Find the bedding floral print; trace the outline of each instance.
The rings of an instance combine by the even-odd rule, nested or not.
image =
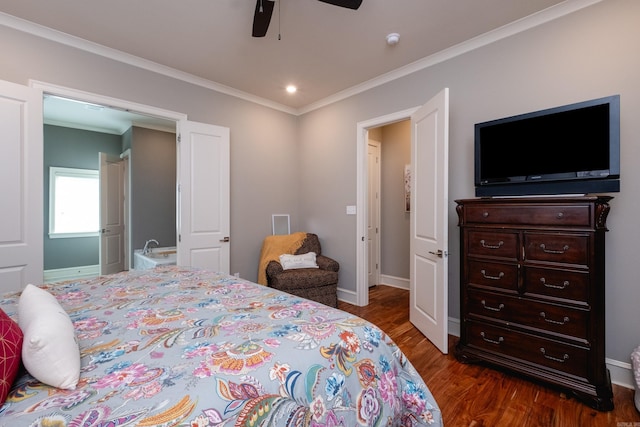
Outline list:
[[[398,426],[441,425],[440,411],[428,388],[398,347],[376,326],[342,311],[233,277],[202,270],[169,266],[152,270],[124,273],[82,281],[68,281],[46,287],[70,314],[81,349],[82,369],[80,382],[75,390],[60,390],[41,384],[26,373],[18,378],[0,412],[0,425],[80,427],[85,426],[178,426],[189,427],[234,426]],[[5,295],[0,306],[10,315],[15,316],[18,295]]]

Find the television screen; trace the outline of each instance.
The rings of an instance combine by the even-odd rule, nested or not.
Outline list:
[[[583,193],[619,191],[619,96],[608,97],[481,123],[475,125],[475,174],[476,196]]]

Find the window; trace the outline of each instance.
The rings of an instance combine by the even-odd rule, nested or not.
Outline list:
[[[50,197],[49,220],[49,238],[56,238],[97,236],[99,229],[99,172],[95,170],[63,168],[59,167],[50,167]]]

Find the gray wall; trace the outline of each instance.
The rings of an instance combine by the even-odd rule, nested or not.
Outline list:
[[[382,163],[381,170],[381,274],[409,280],[410,262],[409,254],[410,250],[410,214],[405,212],[404,189],[404,166],[411,163],[411,126],[410,121],[403,121],[382,127],[381,150]]]
[[[411,163],[411,128],[410,121],[406,120],[392,124],[370,129],[368,133],[369,140],[380,143],[380,236],[380,275],[391,276],[395,279],[402,279],[409,280],[410,221],[410,214],[405,211],[404,190],[404,166]],[[385,283],[384,276],[380,282]]]
[[[161,247],[176,246],[176,161],[177,157],[176,134],[138,127],[132,127],[126,134],[131,143],[131,214],[132,218],[131,231],[131,241],[133,249],[142,249],[147,240],[154,239],[158,241]]]
[[[421,105],[445,87],[450,87],[449,218],[449,313],[452,318],[459,318],[459,234],[454,199],[473,197],[473,124],[482,121],[614,94],[621,94],[622,181],[620,193],[613,194],[608,224],[606,263],[606,357],[628,363],[630,353],[640,342],[639,318],[637,304],[640,299],[635,263],[640,233],[636,218],[640,197],[636,188],[640,183],[640,170],[637,166],[640,150],[637,137],[640,133],[640,80],[640,52],[636,44],[640,38],[640,2],[633,0],[607,0],[567,16],[453,58],[329,106],[304,114],[299,121],[300,163],[305,173],[300,186],[310,189],[313,181],[322,177],[326,189],[321,197],[308,191],[300,191],[301,215],[308,227],[319,229],[324,239],[323,249],[341,262],[340,287],[355,290],[356,253],[355,217],[344,215],[344,206],[356,202],[356,123]]]
[[[121,148],[121,136],[96,132],[49,125],[44,125],[44,255],[44,270],[82,266],[95,265],[99,263],[99,237],[60,238],[50,239],[48,234],[49,230],[49,167],[53,166],[62,167],[99,170],[99,160],[98,153],[103,152],[119,156]]]
[[[34,80],[151,106],[188,115],[189,120],[230,127],[231,189],[231,271],[251,280],[257,280],[258,260],[263,239],[271,233],[271,215],[275,213],[290,213],[292,231],[299,230],[298,194],[301,171],[298,162],[297,117],[199,86],[160,75],[0,25],[0,79],[25,85]]]
[[[459,317],[459,243],[454,199],[473,197],[473,123],[617,93],[621,94],[622,188],[612,202],[607,241],[607,357],[627,362],[632,348],[640,343],[637,303],[640,299],[634,265],[640,233],[636,217],[640,201],[635,187],[640,183],[640,168],[635,167],[640,151],[635,139],[640,133],[640,93],[637,75],[640,65],[637,43],[640,38],[640,3],[636,0],[606,0],[570,15],[430,67],[345,100],[298,117],[149,72],[4,27],[0,28],[0,79],[26,84],[33,79],[188,114],[189,119],[229,127],[231,131],[231,270],[255,281],[261,241],[270,231],[271,213],[291,213],[293,230],[312,230],[321,236],[323,251],[341,262],[340,287],[355,291],[356,251],[356,216],[345,214],[345,206],[356,203],[356,123],[420,105],[446,86],[451,89],[450,131],[449,308],[451,317]]]

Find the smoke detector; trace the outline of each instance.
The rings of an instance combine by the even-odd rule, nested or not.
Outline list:
[[[391,33],[386,36],[386,41],[389,46],[393,46],[397,44],[399,42],[400,36],[398,33]]]

